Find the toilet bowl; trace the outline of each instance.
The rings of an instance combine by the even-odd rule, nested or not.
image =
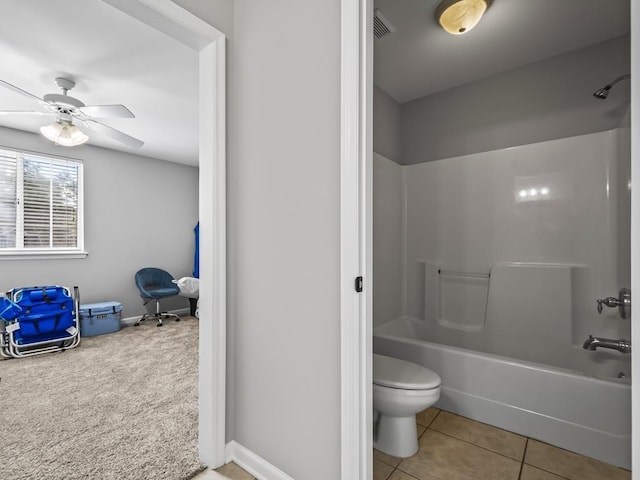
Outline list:
[[[437,402],[440,396],[440,389],[441,381],[438,375],[425,367],[406,361],[373,353],[373,398],[374,420],[374,447],[387,454],[404,458],[414,455],[418,450],[416,422],[416,414]]]

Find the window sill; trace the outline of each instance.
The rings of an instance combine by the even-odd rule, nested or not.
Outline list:
[[[86,258],[88,256],[88,252],[72,251],[16,251],[10,252],[0,252],[0,261],[5,260],[31,260],[76,259]]]

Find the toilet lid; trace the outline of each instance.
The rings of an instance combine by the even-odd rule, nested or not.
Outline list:
[[[415,390],[422,390],[433,389],[439,387],[441,383],[440,377],[434,372],[420,365],[398,359],[377,354],[373,354],[373,383],[377,385],[393,388]]]

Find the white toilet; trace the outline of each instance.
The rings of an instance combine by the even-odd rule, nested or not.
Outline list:
[[[440,396],[441,379],[437,374],[420,365],[394,358],[373,353],[373,399],[374,421],[374,447],[383,452],[393,456],[406,458],[415,454],[418,450],[416,422],[416,414],[437,402]]]

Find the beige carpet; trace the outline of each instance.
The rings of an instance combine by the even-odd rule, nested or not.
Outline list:
[[[0,361],[0,478],[16,480],[28,479],[65,480],[82,479],[117,480],[145,480],[149,479],[176,480],[190,478],[203,469],[197,455],[198,404],[197,400],[198,336],[198,319],[187,317],[180,322],[168,321],[159,329],[154,322],[144,322],[138,327],[127,327],[116,333],[84,338],[80,346],[64,352]]]

